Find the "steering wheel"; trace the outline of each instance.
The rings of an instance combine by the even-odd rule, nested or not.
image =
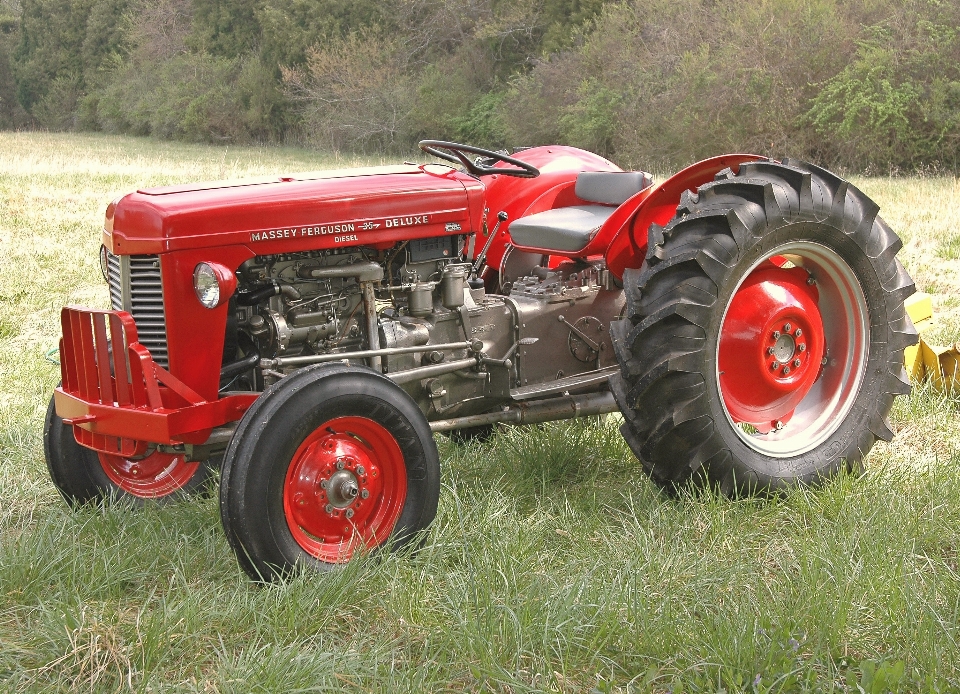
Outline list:
[[[419,142],[419,146],[422,151],[433,156],[453,163],[462,165],[468,172],[476,176],[499,174],[523,178],[534,178],[540,175],[540,171],[536,167],[502,153],[469,145],[433,140],[424,140]],[[497,168],[479,160],[471,160],[466,153],[477,155],[483,159],[507,163],[517,168]]]

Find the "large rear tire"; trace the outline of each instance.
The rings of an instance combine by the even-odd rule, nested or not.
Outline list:
[[[389,379],[366,368],[343,365],[316,365],[301,370],[270,386],[244,415],[225,453],[220,492],[221,517],[226,534],[244,570],[255,580],[272,581],[300,567],[324,571],[346,562],[359,552],[388,546],[396,549],[420,537],[436,516],[439,497],[439,455],[428,424],[415,402]]]
[[[164,502],[178,499],[205,489],[212,472],[217,467],[218,459],[201,462],[188,462],[182,454],[154,451],[140,458],[132,459],[97,452],[76,443],[72,426],[65,424],[55,411],[54,402],[51,398],[44,423],[44,453],[49,473],[59,492],[70,505],[76,506],[109,498],[128,499],[138,506],[149,500]]]
[[[917,334],[904,309],[904,299],[914,292],[914,284],[895,256],[903,243],[877,215],[879,207],[856,188],[826,170],[789,159],[782,164],[755,161],[718,174],[715,181],[683,195],[675,217],[666,227],[650,226],[647,257],[641,268],[624,272],[628,318],[613,324],[614,345],[622,373],[611,384],[625,419],[621,432],[658,486],[671,490],[688,483],[713,485],[728,495],[770,492],[802,484],[813,485],[843,470],[857,470],[877,438],[893,437],[886,419],[895,396],[911,391],[903,366],[903,349],[917,341]]]

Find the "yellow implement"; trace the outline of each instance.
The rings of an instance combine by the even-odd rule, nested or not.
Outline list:
[[[957,388],[958,376],[960,372],[960,342],[945,347],[931,345],[924,339],[923,332],[933,324],[932,300],[929,294],[917,293],[905,301],[905,308],[920,334],[919,344],[905,348],[904,356],[905,366],[912,382],[918,383],[925,377],[929,377],[934,387],[940,390],[953,390]]]

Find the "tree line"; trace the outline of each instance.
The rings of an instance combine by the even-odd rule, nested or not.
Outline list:
[[[94,130],[197,141],[295,143],[355,152],[407,152],[420,138],[452,139],[495,148],[563,142],[600,152],[624,166],[666,171],[709,155],[732,151],[807,158],[830,166],[859,171],[957,170],[960,165],[960,3],[955,0],[618,0],[51,0],[0,0],[0,127]]]

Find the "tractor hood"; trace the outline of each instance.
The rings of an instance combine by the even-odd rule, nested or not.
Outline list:
[[[266,179],[181,185],[144,189],[124,196],[108,206],[104,230],[104,244],[115,254],[155,254],[170,251],[244,244],[256,255],[361,245],[389,247],[398,240],[477,232],[482,224],[483,185],[474,178],[441,164],[374,167],[292,175]]]

